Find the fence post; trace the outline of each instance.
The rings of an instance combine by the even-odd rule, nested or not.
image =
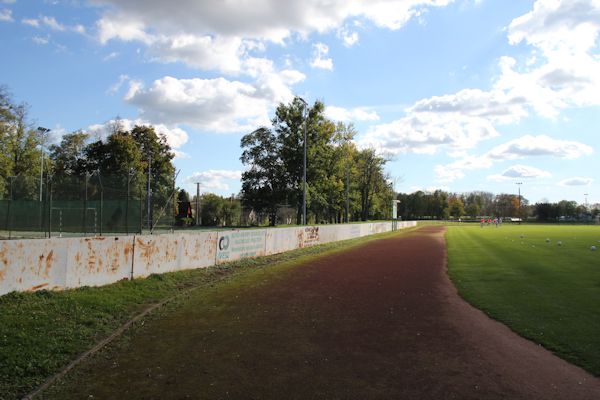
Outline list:
[[[142,207],[143,207],[142,188],[141,184],[140,183],[139,190],[139,211],[140,215],[139,228],[139,234],[142,235],[143,231],[143,211]]]
[[[84,178],[84,197],[83,218],[83,237],[87,236],[87,188],[88,178],[88,174],[86,171]]]
[[[6,221],[6,227],[8,231],[9,235],[8,236],[10,240],[11,238],[12,225],[11,216],[11,207],[13,200],[13,182],[16,177],[15,176],[11,176],[9,177],[10,181],[10,198],[8,203]]]
[[[52,199],[53,201],[52,194],[52,176],[49,176],[48,181],[49,202],[48,209],[48,237],[51,238],[52,222]]]

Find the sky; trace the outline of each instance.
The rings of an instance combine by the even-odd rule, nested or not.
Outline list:
[[[397,192],[441,189],[452,192],[488,191],[496,194],[520,192],[530,202],[572,200],[582,204],[600,203],[600,42],[600,0],[170,0],[0,0],[0,85],[6,85],[17,101],[29,103],[32,123],[51,129],[50,141],[59,142],[62,135],[81,129],[101,138],[117,117],[127,129],[137,124],[151,124],[165,136],[176,154],[177,185],[195,194],[195,182],[201,183],[201,190],[227,196],[239,192],[242,171],[240,137],[270,123],[277,104],[289,102],[296,94],[310,103],[324,101],[328,118],[354,124],[359,133],[355,139],[359,148],[374,148],[390,160],[385,167]]]

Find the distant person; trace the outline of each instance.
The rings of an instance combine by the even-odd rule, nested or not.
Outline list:
[[[481,220],[481,227],[483,228],[485,223],[485,219],[483,217]]]

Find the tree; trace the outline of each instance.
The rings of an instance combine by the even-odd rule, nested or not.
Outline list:
[[[241,141],[242,153],[240,160],[250,168],[242,176],[242,202],[257,212],[267,212],[272,226],[276,223],[277,209],[284,204],[290,204],[297,209],[297,223],[300,223],[302,213],[303,185],[304,136],[304,122],[306,117],[307,131],[307,157],[308,161],[307,174],[307,202],[314,212],[324,205],[320,187],[323,183],[324,165],[326,165],[331,151],[331,144],[335,128],[331,122],[324,117],[324,103],[316,102],[304,115],[305,105],[299,98],[294,98],[291,103],[279,105],[271,122],[272,128],[262,127],[244,136]]]
[[[8,90],[4,87],[0,87],[0,146],[2,150],[0,154],[0,173],[5,179],[0,184],[0,193],[6,193],[7,186],[5,182],[11,177],[18,177],[13,186],[13,196],[28,199],[36,199],[39,194],[39,185],[42,151],[36,147],[43,144],[40,132],[33,129],[27,119],[29,106],[25,103],[15,104]]]
[[[177,200],[180,202],[190,202],[190,198],[189,194],[185,189],[181,189],[178,194],[177,196]]]
[[[385,182],[385,178],[383,175],[383,168],[382,168],[386,161],[381,157],[377,155],[374,149],[366,149],[358,152],[357,165],[359,175],[358,180],[358,187],[360,192],[361,210],[361,220],[365,221],[368,219],[370,210],[372,205],[373,195],[376,188],[383,189],[382,182]]]
[[[465,214],[464,205],[462,200],[459,196],[455,195],[452,195],[448,200],[449,215],[450,215],[456,219],[460,218],[461,216]]]
[[[61,175],[81,175],[85,169],[86,156],[85,152],[87,144],[90,135],[82,131],[77,131],[63,136],[59,145],[51,145],[49,148],[49,154],[54,163],[53,168],[54,174]]]
[[[281,147],[274,133],[269,129],[262,127],[243,137],[241,141],[241,146],[244,150],[240,159],[244,165],[250,165],[249,169],[242,174],[242,190],[243,202],[258,212],[267,212],[273,225],[275,225],[278,204],[284,203],[289,193],[283,161],[281,157]]]

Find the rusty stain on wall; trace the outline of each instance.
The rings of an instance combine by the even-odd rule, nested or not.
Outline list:
[[[45,267],[45,276],[48,277],[54,260],[53,258],[54,254],[54,250],[50,250],[47,257],[46,256]]]
[[[49,285],[48,283],[44,283],[44,284],[37,285],[30,288],[28,291],[35,291],[45,287]]]
[[[0,262],[2,263],[2,267],[0,269],[0,281],[3,281],[4,279],[9,266],[9,261],[7,255],[7,249],[3,247],[0,251]]]

